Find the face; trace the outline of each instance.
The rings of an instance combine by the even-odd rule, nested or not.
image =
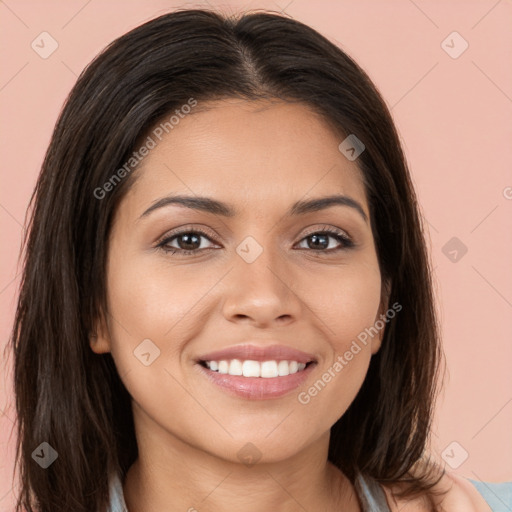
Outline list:
[[[354,399],[366,375],[370,360],[380,347],[382,330],[374,327],[387,305],[381,304],[381,278],[361,173],[355,161],[350,161],[337,149],[343,138],[305,106],[298,104],[247,102],[235,99],[208,103],[208,109],[185,116],[144,158],[134,184],[119,206],[110,235],[107,269],[108,310],[90,346],[97,353],[111,352],[120,376],[133,399],[135,421],[149,432],[227,460],[238,461],[251,442],[262,462],[284,460],[325,436]],[[334,195],[342,197],[341,202],[319,208],[303,207],[310,201]],[[207,197],[223,206],[206,202],[185,205],[164,199],[179,195],[194,199]]]

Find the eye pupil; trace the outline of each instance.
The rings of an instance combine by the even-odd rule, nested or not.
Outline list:
[[[318,247],[322,248],[326,248],[329,244],[327,235],[323,234],[317,235],[319,234],[314,234],[309,237],[309,239],[313,241],[312,242],[313,248],[318,249]],[[311,244],[307,244],[310,245],[311,247]]]
[[[197,248],[195,245],[200,245],[200,236],[199,236],[195,234],[183,234],[179,236],[178,241],[183,240],[184,244],[183,244],[179,242],[177,243],[179,244],[181,249],[186,250],[191,250]],[[183,246],[185,243],[185,247],[183,247]],[[190,245],[187,247],[186,245]]]

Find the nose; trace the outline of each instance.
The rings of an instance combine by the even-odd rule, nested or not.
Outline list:
[[[225,297],[223,308],[223,312],[226,319],[231,322],[250,324],[256,327],[269,327],[277,325],[281,326],[297,321],[304,307],[304,303],[296,290],[300,269],[295,268],[277,252],[265,248],[254,261],[249,262],[237,253],[233,259],[234,266],[226,278],[224,291]]]

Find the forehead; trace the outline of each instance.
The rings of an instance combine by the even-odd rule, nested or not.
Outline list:
[[[168,193],[185,193],[190,195],[211,196],[240,208],[240,213],[250,207],[252,212],[269,213],[269,209],[285,206],[305,197],[316,197],[338,193],[348,195],[359,201],[368,214],[361,172],[355,161],[350,161],[337,149],[345,136],[337,132],[320,116],[304,104],[277,102],[252,102],[234,99],[202,103],[190,114],[183,117],[159,139],[150,133],[156,144],[144,158],[137,171],[137,180],[128,195],[138,210]]]

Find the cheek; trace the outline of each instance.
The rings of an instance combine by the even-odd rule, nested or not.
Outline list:
[[[316,378],[309,387],[302,389],[298,396],[298,401],[307,412],[308,418],[316,424],[316,428],[323,428],[327,425],[332,426],[345,412],[355,398],[365,379],[372,355],[372,334],[376,340],[379,333],[374,328],[379,310],[381,296],[381,276],[376,259],[370,258],[358,264],[343,268],[333,276],[316,276],[315,283],[304,296],[308,297],[308,305],[320,320],[319,324],[326,339],[329,343],[329,355],[318,370]]]
[[[297,396],[297,400],[303,410],[302,414],[306,415],[309,422],[314,423],[314,431],[323,431],[331,427],[346,411],[355,398],[365,379],[371,356],[370,351],[362,347],[358,353],[352,354],[349,361],[345,355],[336,355],[334,359],[317,372],[316,377],[307,388],[302,389]]]
[[[375,324],[379,310],[381,298],[381,277],[377,261],[366,261],[342,268],[337,272],[322,277],[317,274],[314,285],[303,295],[308,298],[308,305],[321,319],[324,326],[323,330],[334,352],[341,354],[350,348],[353,340],[364,340],[366,331]],[[366,335],[368,346],[372,338]]]
[[[188,274],[185,280],[179,270],[170,270],[168,266],[156,264],[150,258],[139,258],[127,258],[117,266],[112,265],[109,271],[109,309],[111,313],[113,341],[115,345],[121,343],[136,344],[147,338],[158,340],[177,338],[174,333],[182,327],[179,323],[193,313],[192,308],[208,290],[208,279],[195,279]]]
[[[187,355],[185,351],[188,341],[194,338],[207,318],[201,319],[209,292],[219,279],[212,271],[186,271],[177,267],[171,269],[164,259],[156,262],[153,254],[143,258],[139,255],[130,256],[124,252],[122,257],[113,249],[108,271],[108,299],[111,346],[112,355],[121,378],[127,377],[125,385],[134,398],[146,396],[150,403],[155,397],[155,390],[173,382],[168,372],[183,380],[181,364]]]
[[[302,389],[297,398],[299,403],[304,407],[310,420],[315,422],[315,428],[319,429],[332,426],[346,411],[355,398],[365,380],[372,355],[372,339],[369,334],[369,327],[374,326],[375,316],[380,302],[371,297],[367,303],[357,301],[357,294],[355,294],[352,301],[345,301],[342,297],[337,303],[338,307],[333,307],[332,316],[327,315],[323,318],[333,329],[328,331],[330,344],[330,354],[318,369],[314,381],[306,388]],[[376,286],[375,294],[378,298],[380,288]]]
[[[188,275],[186,280],[182,274],[154,264],[148,259],[137,257],[130,258],[126,255],[118,260],[119,264],[109,264],[108,296],[111,343],[111,351],[120,377],[137,407],[139,421],[148,421],[170,426],[176,431],[187,431],[194,415],[205,421],[204,413],[183,389],[183,376],[176,366],[181,357],[182,346],[187,338],[187,326],[194,313],[193,307],[208,290],[208,283],[200,280],[195,283]],[[193,411],[191,415],[175,413],[182,410]],[[116,261],[116,253],[112,251],[112,262]]]

